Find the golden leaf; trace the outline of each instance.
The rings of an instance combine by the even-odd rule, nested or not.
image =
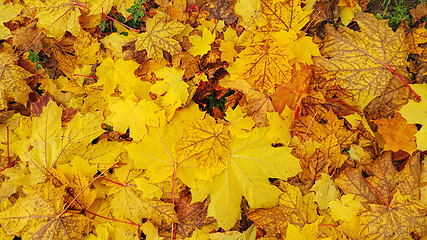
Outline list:
[[[173,36],[179,34],[184,30],[185,26],[176,20],[170,22],[166,22],[166,18],[160,14],[156,14],[153,18],[149,18],[146,23],[147,32],[138,35],[138,38],[135,44],[137,50],[141,50],[145,49],[147,52],[147,57],[159,61],[163,58],[163,50],[167,51],[172,55],[177,54],[181,52],[181,48],[177,40],[172,39]]]
[[[195,157],[197,160],[200,167],[204,169],[214,166],[219,166],[221,156],[227,156],[230,151],[229,147],[230,139],[228,135],[228,129],[223,126],[223,124],[217,124],[213,118],[207,115],[206,118],[202,120],[198,119],[186,122],[184,122],[184,128],[185,134],[177,147],[177,151],[188,157]]]
[[[6,44],[6,46],[2,52],[0,52],[0,110],[7,109],[7,101],[15,101],[25,105],[28,100],[28,94],[32,91],[24,79],[30,77],[31,73],[20,67],[12,63],[4,64],[11,59],[14,55],[13,51],[10,46],[11,45]]]
[[[389,239],[391,240],[410,239],[412,234],[416,234],[422,237],[427,231],[425,215],[427,214],[427,208],[416,201],[412,200],[410,196],[404,196],[397,192],[394,196],[389,206],[370,204],[370,211],[363,213],[360,220],[361,229],[360,234],[367,239]]]
[[[283,48],[262,43],[258,43],[248,47],[239,54],[239,61],[238,59],[232,67],[236,69],[231,73],[233,78],[240,78],[245,79],[261,92],[272,93],[275,89],[275,84],[282,84],[288,82],[291,77],[291,67],[288,61],[294,57],[293,53]]]
[[[404,79],[408,79],[408,74],[406,70],[408,53],[404,39],[406,35],[400,27],[395,33],[389,28],[387,20],[377,20],[373,15],[358,12],[354,20],[356,20],[362,31],[357,32],[345,27],[339,27],[336,31],[333,26],[326,25],[327,33],[321,52],[323,58],[320,58],[316,65],[335,74],[339,86],[347,90],[350,95],[347,100],[354,105],[364,108],[371,100],[383,94],[388,85],[394,81],[400,82],[401,81],[396,74],[398,74]]]
[[[8,234],[18,234],[27,239],[38,239],[42,240],[53,239],[83,239],[83,228],[91,221],[83,215],[67,212],[59,216],[64,207],[64,203],[65,185],[61,187],[57,188],[50,182],[44,183],[29,187],[23,189],[27,197],[20,197],[13,206],[6,211],[0,212],[0,222]]]

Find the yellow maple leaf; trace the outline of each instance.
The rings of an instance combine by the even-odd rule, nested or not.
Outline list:
[[[178,1],[173,1],[169,2],[166,6],[163,7],[165,8],[167,13],[171,16],[171,20],[173,20],[177,19],[179,21],[184,22],[188,19],[186,11],[187,7],[187,1],[185,0],[176,0]]]
[[[32,133],[31,138],[22,145],[22,149],[19,155],[23,161],[31,162],[30,167],[35,176],[41,173],[43,177],[48,174],[50,169],[57,165],[70,161],[76,151],[87,146],[92,140],[100,135],[103,131],[101,128],[101,118],[99,114],[91,113],[83,115],[77,113],[69,123],[66,129],[61,128],[61,121],[62,109],[56,106],[56,102],[50,101],[44,109],[40,117],[33,118]],[[39,181],[44,179],[33,179]]]
[[[292,29],[288,31],[281,30],[271,35],[277,40],[273,43],[287,48],[288,50],[293,52],[296,61],[301,63],[312,64],[313,62],[311,56],[321,56],[317,45],[312,41],[312,37],[304,36],[298,37],[297,32]],[[306,34],[303,32],[299,31],[298,34]]]
[[[249,132],[255,124],[255,123],[251,118],[247,117],[245,117],[246,115],[242,110],[241,106],[237,106],[234,110],[230,108],[225,112],[226,116],[226,120],[231,124],[227,127],[229,128],[231,133],[236,136],[240,138],[245,138],[249,136],[250,136],[250,132]]]
[[[72,36],[78,36],[81,30],[81,27],[79,21],[79,17],[81,16],[81,12],[80,7],[72,2],[65,0],[58,0],[42,1],[38,0],[32,3],[39,9],[40,9],[36,16],[39,19],[37,24],[39,28],[43,28],[45,35],[59,38],[63,36],[66,31],[68,31],[74,35]],[[81,1],[80,5],[84,5],[85,3]]]
[[[405,35],[403,29],[399,29],[394,33],[388,25],[388,20],[377,20],[372,14],[357,13],[355,18],[362,31],[357,32],[345,27],[339,27],[336,31],[334,27],[327,25],[327,32],[324,45],[321,50],[322,58],[317,61],[316,65],[335,74],[337,79],[337,84],[341,87],[347,90],[350,96],[346,98],[352,105],[364,108],[371,100],[383,94],[389,84],[403,85],[400,79],[388,68],[392,69],[403,78],[409,79],[406,69],[408,52],[404,41]]]
[[[355,12],[360,11],[361,11],[361,9],[359,5],[357,3],[356,6],[352,7],[347,5],[341,5],[343,6],[338,5],[339,13],[339,17],[341,18],[341,22],[345,25],[347,25],[351,22],[355,15]]]
[[[142,169],[146,169],[147,173],[144,175],[149,178],[149,182],[154,183],[159,183],[174,175],[179,178],[188,186],[195,187],[195,181],[198,179],[204,179],[212,181],[213,177],[221,172],[226,167],[222,164],[205,169],[199,169],[196,158],[187,158],[183,156],[176,151],[176,147],[182,135],[180,130],[179,123],[176,122],[181,120],[174,117],[171,122],[162,124],[160,128],[149,127],[149,133],[144,137],[142,141],[137,144],[133,143],[125,147],[128,152],[130,157],[134,159],[135,166]]]
[[[205,28],[203,28],[203,33],[202,37],[198,36],[199,35],[189,36],[189,40],[192,45],[193,43],[193,46],[187,51],[191,54],[195,56],[199,55],[202,56],[208,52],[211,48],[210,44],[215,40],[216,35],[214,30],[213,34],[209,29]]]
[[[93,64],[98,61],[99,62],[103,61],[102,60],[102,59],[100,51],[100,46],[101,44],[87,32],[82,30],[77,37],[77,38],[74,43],[75,54],[79,56],[76,63],[78,67],[82,67],[85,65],[89,65]]]
[[[125,133],[128,128],[130,128],[130,135],[135,141],[140,141],[147,132],[146,124],[154,127],[158,127],[160,122],[160,117],[164,117],[164,113],[162,113],[159,106],[155,102],[144,99],[138,102],[136,102],[129,97],[124,101],[120,101],[111,106],[110,109],[114,114],[110,120],[115,130],[121,133]]]
[[[324,210],[328,208],[328,204],[332,201],[339,198],[339,193],[335,186],[332,185],[333,181],[329,175],[325,173],[321,173],[321,179],[316,181],[315,183],[310,190],[315,191],[316,193],[314,199],[318,204],[320,209]]]
[[[274,3],[276,0],[261,0],[262,6],[261,6],[263,15],[268,22],[267,24],[256,31],[256,33],[266,38],[270,35],[281,30],[290,31],[288,30],[292,29],[298,33],[304,25],[309,21],[309,17],[312,11],[304,11],[301,7],[301,0],[292,0]]]
[[[133,161],[125,160],[126,164],[115,170],[114,175],[110,177],[110,181],[106,183],[112,186],[112,188],[108,194],[112,198],[110,206],[113,214],[117,219],[121,219],[125,218],[130,220],[134,223],[141,223],[141,218],[150,218],[154,223],[159,224],[164,220],[168,223],[175,222],[178,220],[174,209],[174,205],[170,203],[166,203],[157,199],[144,198],[143,191],[137,189],[134,179],[142,176],[144,170],[137,169],[133,163]]]
[[[221,52],[221,59],[222,61],[226,61],[230,63],[233,63],[238,54],[236,50],[235,49],[235,42],[233,41],[222,41],[219,49]],[[227,28],[230,29],[232,28]]]
[[[182,79],[185,71],[183,68],[182,70],[175,68],[164,67],[160,69],[155,71],[154,72],[157,78],[163,79],[162,81],[158,80],[155,84],[151,86],[150,91],[160,96],[164,94],[162,100],[165,105],[172,105],[176,103],[179,105],[186,103],[189,95],[188,89],[189,85]]]
[[[273,143],[281,143],[287,146],[289,145],[291,137],[290,128],[292,124],[293,120],[294,112],[286,106],[285,108],[280,115],[276,112],[267,112],[267,117],[269,121],[270,127],[269,131],[266,134],[265,138],[269,140]]]
[[[138,38],[135,44],[137,50],[141,50],[145,49],[147,52],[147,57],[159,61],[163,58],[163,49],[173,55],[181,52],[181,48],[177,40],[172,39],[173,36],[179,34],[184,30],[185,27],[186,26],[176,20],[166,22],[166,17],[157,13],[153,18],[149,18],[146,23],[146,28],[147,32],[142,33],[138,35]]]
[[[300,227],[293,224],[289,224],[286,231],[286,240],[294,240],[292,239],[307,240],[316,239],[319,235],[319,227],[320,219],[318,219],[314,222],[309,224],[305,224],[302,229]],[[332,240],[332,237],[328,238],[321,238],[327,240]]]
[[[234,81],[226,82],[226,83],[231,89],[235,89],[241,91],[246,95],[247,103],[243,106],[243,110],[250,116],[252,117],[255,122],[257,126],[268,126],[267,123],[268,121],[266,112],[274,112],[275,110],[271,100],[270,96],[255,89],[247,82],[240,78]]]
[[[76,239],[80,239],[83,233],[83,229],[91,220],[81,214],[71,213],[66,213],[59,215],[65,207],[64,203],[65,185],[57,188],[49,181],[48,182],[24,188],[25,197],[21,197],[15,202],[13,206],[4,211],[0,212],[0,222],[8,235],[20,235],[26,239],[65,239],[69,238]]]
[[[165,238],[158,235],[158,229],[149,221],[148,221],[143,224],[142,223],[141,229],[147,237],[147,239],[154,240],[161,240]]]
[[[412,234],[416,234],[422,236],[427,232],[425,215],[427,214],[427,208],[419,203],[415,200],[412,200],[410,195],[402,196],[399,191],[394,196],[389,206],[372,204],[369,205],[371,209],[361,215],[360,223],[361,227],[361,231],[360,232],[361,236],[371,239],[385,238],[390,239],[410,239]]]
[[[139,81],[139,78],[133,72],[140,66],[136,62],[130,61],[126,61],[123,59],[119,59],[116,61],[109,57],[105,58],[97,69],[98,80],[95,86],[104,85],[103,90],[108,96],[114,92],[119,83],[129,88],[132,82]]]
[[[28,100],[28,94],[32,91],[24,79],[29,77],[32,75],[28,71],[16,65],[11,62],[5,65],[15,54],[14,54],[13,50],[9,44],[3,44],[4,47],[0,54],[0,110],[7,109],[7,101],[15,101],[25,105]]]
[[[279,234],[287,228],[289,222],[303,226],[315,222],[319,217],[316,213],[317,206],[314,202],[314,193],[311,192],[303,196],[298,188],[291,185],[285,182],[281,182],[279,187],[282,192],[280,197],[278,206],[270,209],[258,209],[250,212],[248,216],[256,225],[263,228],[267,233],[266,237],[274,237]]]
[[[329,202],[329,207],[331,210],[331,214],[335,221],[342,220],[348,222],[352,222],[355,217],[364,209],[362,205],[359,200],[353,199],[355,194],[347,194],[342,196],[340,201],[336,199],[334,200]]]
[[[184,122],[184,136],[177,147],[177,151],[187,157],[195,157],[197,160],[200,167],[204,169],[214,166],[220,166],[220,157],[228,155],[230,150],[229,148],[230,138],[227,129],[224,128],[223,124],[217,124],[214,118],[207,115],[205,119],[194,119],[190,121]]]
[[[138,34],[136,32],[132,31],[125,31],[128,32],[128,36],[125,36],[117,32],[114,32],[100,40],[100,42],[104,44],[105,48],[108,49],[112,56],[120,58],[125,58],[131,55],[131,51],[127,50],[128,51],[123,51],[122,47],[126,44],[137,39]]]
[[[291,77],[291,67],[288,61],[294,57],[292,52],[280,47],[271,45],[264,43],[257,43],[248,47],[238,54],[239,58],[232,66],[229,73],[232,74],[232,79],[240,78],[245,79],[255,87],[259,89],[262,92],[272,93],[275,89],[275,84],[280,84],[288,82]]]
[[[267,22],[266,20],[263,16],[261,12],[261,1],[259,0],[239,0],[234,4],[234,9],[235,13],[241,16],[238,21],[239,21],[239,24],[248,29],[249,29],[252,24],[253,24],[260,27],[268,23]]]
[[[243,195],[251,208],[269,208],[275,206],[278,202],[278,198],[281,193],[278,189],[270,184],[268,180],[269,177],[285,179],[295,175],[301,170],[298,159],[292,156],[290,148],[274,148],[268,140],[264,139],[266,128],[258,128],[251,131],[251,136],[241,139],[237,137],[232,137],[232,141],[230,145],[231,151],[229,156],[223,158],[227,168],[219,175],[215,176],[213,182],[209,182],[204,180],[197,180],[197,188],[191,189],[194,201],[203,201],[208,193],[211,200],[208,211],[208,216],[214,216],[217,220],[219,225],[225,229],[230,229],[240,217],[240,202]]]

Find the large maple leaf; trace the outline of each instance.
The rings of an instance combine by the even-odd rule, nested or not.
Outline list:
[[[278,46],[272,46],[267,43],[257,43],[248,47],[239,54],[239,58],[233,66],[232,74],[234,78],[240,78],[245,79],[262,92],[272,93],[275,89],[275,84],[282,84],[287,82],[291,77],[291,67],[288,61],[293,58],[294,54],[286,49]]]
[[[49,36],[61,38],[66,31],[71,32],[74,36],[78,35],[81,29],[79,22],[79,18],[81,15],[80,6],[84,6],[85,2],[57,0],[52,0],[50,1],[36,1],[33,3],[39,11],[36,16],[38,19],[38,27],[44,28],[44,32]]]
[[[405,79],[408,79],[408,73],[406,72],[408,51],[404,40],[405,36],[403,29],[399,29],[395,32],[392,31],[386,20],[377,20],[372,14],[358,13],[354,19],[360,27],[361,31],[357,32],[345,27],[340,27],[336,30],[333,26],[327,25],[326,29],[327,32],[321,52],[323,58],[320,58],[316,65],[335,74],[339,86],[347,90],[349,94],[348,100],[354,105],[364,108],[371,100],[383,94],[385,90],[390,83],[395,81],[400,82],[397,74]]]
[[[397,192],[388,206],[370,204],[371,210],[362,214],[360,219],[361,229],[361,235],[366,237],[366,239],[387,239],[389,240],[412,239],[412,234],[423,236],[427,231],[425,214],[427,214],[427,208],[423,205],[412,199],[409,195],[404,196]]]
[[[297,32],[309,21],[309,17],[312,11],[304,11],[301,7],[301,0],[278,1],[276,0],[261,0],[261,7],[263,15],[267,21],[269,23],[257,30],[257,33],[265,37],[270,35],[281,30],[288,31],[291,29],[295,30]]]
[[[44,109],[39,118],[33,118],[32,133],[31,138],[22,145],[22,149],[19,154],[22,160],[31,163],[30,168],[34,177],[41,173],[43,177],[50,173],[48,171],[58,164],[69,162],[75,151],[78,151],[87,146],[91,141],[102,133],[101,124],[101,119],[99,114],[90,113],[83,116],[79,112],[69,123],[67,129],[61,128],[61,120],[62,112],[61,108],[57,107],[55,102],[50,101]],[[41,178],[37,181],[40,181],[44,178]]]
[[[65,185],[61,187],[57,188],[50,182],[44,183],[29,187],[23,189],[27,197],[20,197],[10,209],[0,212],[0,222],[2,226],[6,230],[8,234],[19,234],[25,239],[82,239],[83,235],[82,229],[91,221],[80,213],[76,214],[69,212],[62,213],[64,206]]]
[[[114,183],[113,187],[108,194],[111,198],[111,203],[110,207],[114,216],[118,219],[128,219],[135,223],[141,223],[143,218],[149,218],[159,224],[162,220],[162,219],[169,223],[173,222],[177,222],[176,214],[173,208],[173,204],[167,203],[155,198],[146,198],[144,195],[144,191],[138,189],[135,184],[135,180],[142,177],[144,171],[134,167],[133,161],[127,160],[126,165],[123,166],[115,170],[112,180],[108,179],[109,181]]]
[[[133,143],[125,147],[131,158],[133,158],[135,162],[135,166],[141,169],[146,169],[145,177],[148,177],[150,182],[155,183],[161,182],[174,175],[182,180],[187,186],[194,187],[197,179],[204,179],[212,181],[214,176],[220,173],[225,167],[223,164],[205,169],[200,169],[196,158],[187,158],[177,152],[176,148],[181,136],[179,129],[179,119],[175,118],[170,123],[162,124],[160,128],[149,127],[149,134],[145,135],[142,141],[137,144]]]
[[[369,165],[361,166],[358,168],[346,168],[335,181],[334,184],[339,187],[346,193],[352,193],[369,203],[384,204],[390,203],[396,191],[406,195],[411,195],[417,190],[420,173],[419,161],[420,155],[415,153],[401,171],[397,171],[392,162],[392,156],[391,152],[384,152],[378,159]]]
[[[140,141],[145,134],[147,133],[146,124],[155,127],[159,126],[160,119],[158,118],[162,117],[162,113],[157,105],[152,101],[148,101],[145,99],[136,102],[132,100],[128,97],[125,101],[120,101],[113,105],[110,109],[115,115],[111,118],[111,122],[112,122],[115,129],[116,130],[122,133],[126,132],[127,129],[130,128],[130,136],[136,140],[136,141]]]
[[[188,157],[196,157],[200,167],[205,169],[212,166],[220,166],[220,158],[229,154],[230,150],[229,146],[230,140],[228,133],[228,128],[224,127],[224,124],[217,124],[215,120],[209,116],[202,120],[198,119],[190,121],[184,123],[185,134],[177,147],[177,151]]]
[[[197,188],[192,189],[193,201],[203,201],[209,193],[211,200],[208,211],[208,216],[214,216],[218,221],[219,225],[225,229],[230,229],[240,217],[240,205],[243,195],[248,202],[251,208],[267,208],[275,206],[278,202],[278,198],[281,192],[268,181],[269,177],[285,179],[295,175],[301,170],[298,159],[291,155],[291,148],[273,148],[268,140],[264,139],[266,128],[252,130],[251,136],[241,139],[237,137],[233,137],[230,147],[231,151],[230,155],[224,159],[227,168],[219,175],[215,176],[213,182],[202,180],[197,180]]]

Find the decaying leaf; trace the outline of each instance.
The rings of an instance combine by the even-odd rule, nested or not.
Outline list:
[[[137,50],[141,50],[145,49],[147,52],[147,57],[152,58],[158,62],[163,56],[163,49],[171,54],[177,54],[181,52],[181,48],[176,40],[172,39],[173,35],[177,35],[184,30],[185,26],[176,20],[169,22],[166,21],[166,18],[159,14],[154,17],[147,20],[147,32],[138,35],[138,38],[135,44]]]
[[[25,79],[31,76],[29,72],[22,68],[12,63],[14,62],[7,63],[14,55],[13,51],[9,45],[7,45],[5,50],[0,53],[0,60],[1,64],[0,69],[0,110],[7,109],[7,101],[15,101],[24,104],[28,101],[28,95],[31,90],[27,84]]]
[[[337,83],[349,93],[348,101],[363,108],[374,98],[383,94],[388,85],[392,82],[402,81],[396,76],[398,75],[404,79],[408,79],[408,74],[406,68],[407,48],[404,40],[405,36],[402,28],[393,33],[386,20],[378,20],[373,16],[369,14],[357,13],[354,20],[358,22],[361,32],[357,32],[345,27],[340,27],[336,30],[330,25],[326,25],[327,33],[321,52],[323,58],[320,58],[316,65],[334,74],[337,79]]]

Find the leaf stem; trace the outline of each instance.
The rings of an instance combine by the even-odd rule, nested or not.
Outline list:
[[[314,240],[317,240],[324,231],[327,226],[328,226],[332,219],[332,216],[326,224],[324,224],[324,226],[320,232],[318,234]],[[317,225],[320,226],[320,225],[321,224]]]
[[[99,215],[88,210],[86,210],[84,211],[95,216],[105,219],[117,222],[119,222],[127,224],[134,225],[140,227],[142,226],[139,224],[134,223],[130,222],[123,221],[115,219],[110,218],[100,215]]]
[[[21,160],[19,159],[15,161],[11,163],[11,164],[4,168],[0,170],[0,173],[5,170],[11,167],[19,161]]]
[[[101,176],[100,178],[115,184],[122,186],[124,186],[124,184],[113,181]]]
[[[90,78],[98,79],[98,77],[92,76],[83,75],[79,74],[73,74],[73,76],[78,76]]]
[[[87,9],[90,10],[90,8],[86,6],[80,4],[76,2],[73,2],[73,5],[76,5]]]
[[[280,226],[279,225],[279,230],[281,235],[281,239],[283,240],[283,233]]]
[[[378,191],[366,178],[362,176],[369,185],[373,188],[383,201],[390,210],[390,207],[383,197],[382,196]]]
[[[387,64],[387,68],[392,72],[407,86],[417,97],[420,101],[422,100],[420,96],[410,87],[408,83],[406,83],[406,81],[397,73],[389,66]]]

